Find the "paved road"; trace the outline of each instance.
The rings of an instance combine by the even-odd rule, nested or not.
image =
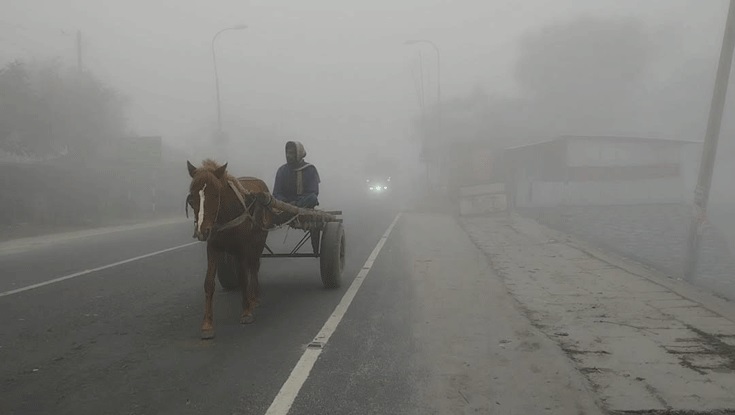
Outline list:
[[[364,212],[344,208],[349,248],[342,289],[331,291],[322,289],[317,260],[264,260],[261,273],[263,303],[256,313],[257,323],[248,327],[238,324],[240,295],[218,290],[215,299],[216,339],[207,343],[198,339],[203,307],[203,273],[206,266],[204,244],[198,244],[8,296],[0,297],[0,310],[4,323],[0,338],[0,414],[81,413],[264,413],[308,343],[326,320],[394,216],[394,212],[375,210]],[[0,293],[70,274],[192,242],[190,223],[179,223],[65,241],[38,248],[0,254]],[[284,232],[271,234],[271,243],[277,247],[283,240]],[[289,241],[298,236],[298,232],[290,231]]]
[[[513,304],[479,252],[451,218],[404,215],[388,238],[381,238],[397,213],[374,208],[363,211],[344,207],[349,250],[342,289],[329,291],[322,288],[316,260],[264,260],[261,276],[263,303],[256,311],[256,324],[240,326],[240,294],[218,290],[215,296],[216,340],[199,340],[203,303],[204,245],[197,244],[80,275],[75,278],[0,297],[0,312],[4,323],[0,337],[0,414],[264,414],[274,402],[286,402],[291,414],[596,413],[591,397],[562,353],[540,336]],[[190,223],[181,223],[100,235],[0,253],[0,293],[192,242]],[[357,295],[330,339],[294,391],[283,386],[299,375],[298,365],[316,334],[323,328],[337,306],[351,292]],[[363,266],[377,245],[383,247],[358,292],[349,288],[356,275],[366,276]],[[273,233],[269,242],[276,246],[284,235]],[[522,386],[527,394],[516,393]]]

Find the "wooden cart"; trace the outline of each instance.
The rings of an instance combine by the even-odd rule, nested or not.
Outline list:
[[[321,279],[324,287],[331,289],[340,287],[345,261],[345,234],[340,211],[327,211],[299,208],[289,204],[279,201],[268,194],[262,194],[260,203],[274,211],[287,212],[288,219],[281,223],[276,223],[274,227],[268,230],[276,230],[287,226],[304,232],[303,236],[289,252],[276,253],[267,244],[261,258],[319,258]],[[225,254],[217,267],[217,277],[222,287],[229,290],[239,287],[239,280],[234,259],[231,255]],[[315,248],[310,252],[303,252],[303,248],[310,240]],[[308,245],[306,249],[312,248]]]

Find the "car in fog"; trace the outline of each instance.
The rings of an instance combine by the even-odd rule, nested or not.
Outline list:
[[[364,187],[364,191],[367,196],[372,199],[381,199],[393,193],[396,180],[394,176],[396,172],[398,163],[392,158],[382,155],[375,155],[368,158],[363,167]]]
[[[371,197],[379,197],[384,196],[389,194],[393,189],[391,185],[391,176],[372,176],[374,177],[367,178],[365,186],[367,194]]]

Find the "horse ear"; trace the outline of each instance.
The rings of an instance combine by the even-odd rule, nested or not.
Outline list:
[[[225,164],[215,170],[214,173],[215,177],[219,178],[217,179],[222,179],[222,177],[224,177],[228,163],[225,163]]]
[[[196,167],[194,166],[187,160],[187,166],[189,173],[192,178],[194,177],[194,174],[196,170]]]

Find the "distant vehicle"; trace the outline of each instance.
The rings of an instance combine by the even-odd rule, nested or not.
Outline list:
[[[395,180],[393,176],[395,174],[397,164],[394,160],[384,157],[374,157],[364,165],[365,190],[370,197],[382,197],[391,193],[395,184]]]
[[[367,189],[370,194],[379,195],[386,194],[392,190],[391,183],[391,176],[384,176],[382,177],[374,177],[366,179],[366,183]]]

